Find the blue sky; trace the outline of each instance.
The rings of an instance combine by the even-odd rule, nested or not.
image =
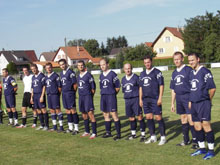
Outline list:
[[[219,10],[220,0],[137,0],[0,0],[0,49],[4,48],[7,50],[16,50],[31,49],[35,50],[38,56],[45,51],[57,50],[59,46],[64,46],[64,38],[66,37],[68,41],[72,39],[80,39],[78,38],[88,39],[92,38],[96,39],[100,42],[106,42],[107,37],[116,37],[120,35],[125,35],[128,40],[129,45],[133,46],[148,41],[153,41],[164,27],[167,26],[176,27],[185,25],[185,19],[186,19],[200,15],[204,15],[206,11],[215,13]]]

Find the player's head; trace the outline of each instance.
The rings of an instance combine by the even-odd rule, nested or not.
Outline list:
[[[67,61],[64,59],[60,59],[58,62],[59,65],[62,70],[66,70],[68,66],[67,65]]]
[[[123,68],[126,75],[129,76],[132,74],[132,65],[130,63],[126,63],[126,65],[125,63]]]
[[[85,63],[83,60],[79,60],[77,63],[77,67],[80,72],[84,72],[86,68]]]
[[[191,66],[193,69],[197,69],[199,67],[200,63],[200,59],[198,55],[199,54],[194,53],[190,53],[189,55],[188,53],[188,61]]]
[[[178,51],[173,54],[173,59],[174,63],[176,66],[177,67],[181,67],[183,65],[184,57],[182,52]]]
[[[145,56],[144,59],[144,64],[146,68],[146,69],[150,70],[152,67],[152,57],[150,56]]]
[[[31,72],[32,70],[33,74],[37,75],[39,72],[38,68],[36,64],[31,64],[30,69],[31,67]]]
[[[7,68],[3,68],[2,71],[3,78],[4,76],[6,78],[8,75],[8,69]]]
[[[52,63],[48,62],[47,64],[46,62],[45,69],[48,74],[49,74],[53,72],[53,70]]]
[[[109,62],[105,59],[101,59],[100,63],[100,67],[103,72],[107,71],[109,66],[108,63]]]
[[[25,76],[28,76],[29,75],[29,71],[28,67],[23,67],[22,70]]]

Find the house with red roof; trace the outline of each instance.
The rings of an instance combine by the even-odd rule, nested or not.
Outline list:
[[[184,44],[180,28],[172,27],[165,27],[153,42],[146,42],[145,44],[150,47],[152,47],[155,52],[157,53],[156,58],[170,58],[173,56],[174,52],[179,51],[183,53],[184,54],[183,50],[184,48]]]

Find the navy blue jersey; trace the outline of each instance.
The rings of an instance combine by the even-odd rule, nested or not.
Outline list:
[[[199,102],[205,100],[209,100],[209,89],[211,89],[216,88],[211,71],[204,67],[200,66],[197,71],[193,70],[191,71],[190,76],[191,88],[190,97],[190,101],[193,102]]]
[[[122,86],[122,91],[124,94],[124,98],[127,99],[137,97],[139,96],[139,76],[135,75],[137,74],[132,74],[131,77],[127,78],[126,76],[123,77],[121,82]]]
[[[159,89],[161,85],[164,85],[164,79],[161,71],[155,68],[152,68],[150,72],[148,74],[147,71],[148,70],[141,72],[139,79],[140,81],[140,87],[142,87],[142,98],[147,97],[155,99],[158,99],[159,97]]]
[[[38,75],[33,75],[32,80],[32,85],[33,93],[37,93],[35,94],[39,93],[42,93],[42,90],[45,85],[45,75],[44,74],[40,72]]]
[[[14,89],[14,88],[18,87],[17,86],[16,82],[14,78],[10,76],[9,76],[5,78],[3,78],[4,93],[5,97],[6,95],[10,95],[15,94]]]
[[[68,92],[72,91],[70,92],[75,92],[73,88],[73,85],[77,83],[75,72],[69,68],[65,71],[63,71],[60,73],[61,83],[62,88],[62,92]]]
[[[116,92],[115,88],[120,88],[120,82],[118,78],[116,73],[110,70],[107,74],[106,76],[103,72],[102,74],[101,72],[99,80],[100,86],[100,93],[105,95],[112,94],[116,94]]]
[[[47,75],[45,79],[46,85],[46,90],[47,94],[59,94],[59,92],[58,88],[61,88],[61,83],[59,75],[57,73],[53,72],[53,73],[50,74],[52,75]]]
[[[93,77],[91,74],[92,73],[90,73],[86,71],[86,73],[85,71],[83,75],[81,75],[79,74],[77,78],[78,90],[79,95],[90,95],[92,94],[91,91],[93,89],[95,90],[96,89],[96,85]]]
[[[170,88],[174,90],[175,93],[179,95],[183,95],[187,93],[190,93],[191,83],[190,85],[189,78],[190,73],[192,70],[192,68],[188,66],[183,66],[183,68],[178,69],[178,68],[173,71],[170,84]]]

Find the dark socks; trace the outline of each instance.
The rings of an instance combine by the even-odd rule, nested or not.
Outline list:
[[[74,124],[79,124],[79,117],[77,113],[73,113],[75,114],[72,114]]]
[[[120,120],[117,121],[113,123],[115,123],[115,127],[117,132],[117,136],[120,137],[121,137],[121,127]]]
[[[27,118],[28,117],[24,116],[22,118],[22,125],[26,125]]]
[[[18,114],[16,110],[15,112],[13,112],[14,119],[18,119]]]
[[[97,126],[96,122],[91,122],[92,128],[92,132],[93,134],[97,134]]]
[[[106,131],[107,133],[111,133],[111,121],[105,121],[105,125]]]
[[[68,123],[73,123],[73,121],[72,114],[67,114],[67,117]]]
[[[159,129],[160,133],[161,136],[165,136],[165,124],[163,119],[162,119],[158,121],[159,125]]]
[[[85,119],[87,120],[84,120],[85,131],[86,133],[90,133],[89,120],[90,119]]]
[[[13,112],[8,112],[8,118],[11,119],[13,118]]]
[[[130,121],[130,129],[136,131],[137,126],[136,119],[134,121]]]
[[[209,151],[213,151],[214,153],[214,140],[215,142],[214,138],[215,140],[214,136],[214,132],[212,131],[206,133],[206,137],[208,144]]]
[[[49,126],[49,120],[48,113],[45,113],[44,116],[45,124],[48,128]]]
[[[0,112],[0,123],[3,123],[3,113],[1,109]]]
[[[45,123],[44,125],[44,117],[42,113],[41,113],[39,114],[38,114],[40,122],[42,127],[44,127]]]
[[[33,116],[33,124],[37,124],[37,116]]]
[[[199,130],[201,131],[196,131],[196,135],[198,135],[196,137],[198,141],[200,149],[205,151],[206,150],[205,147],[205,143],[204,146],[200,146],[202,145],[200,144],[205,142],[205,134],[203,130]]]
[[[143,119],[139,121],[140,125],[140,130],[141,132],[145,132],[146,126],[144,119]]]
[[[197,143],[196,132],[194,126],[191,126],[190,124],[191,135],[192,133],[192,139],[193,143]]]
[[[148,128],[151,136],[155,134],[155,126],[154,119],[148,119],[147,122]]]
[[[186,124],[182,124],[182,128],[183,138],[184,142],[187,143],[190,141],[189,136],[189,123],[184,123]]]

